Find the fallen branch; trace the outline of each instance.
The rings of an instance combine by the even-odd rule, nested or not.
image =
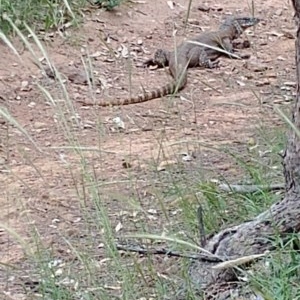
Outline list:
[[[219,184],[218,187],[219,190],[227,192],[244,193],[253,193],[259,191],[268,191],[283,190],[285,189],[285,185],[284,184],[264,185],[251,185],[227,184]]]
[[[264,256],[270,252],[268,251],[264,252],[266,253],[245,256],[233,259],[225,259],[213,256],[204,255],[195,253],[189,254],[182,253],[162,248],[163,249],[146,249],[141,246],[136,246],[130,245],[132,246],[117,244],[116,245],[117,250],[119,250],[138,253],[144,255],[166,255],[172,257],[180,257],[209,262],[218,263],[218,264],[211,267],[214,269],[223,269],[235,267],[246,264]]]
[[[116,244],[117,251],[118,250],[119,250],[138,253],[144,255],[166,255],[172,257],[178,257],[187,258],[195,260],[207,261],[212,262],[223,262],[226,260],[225,259],[218,257],[217,257],[212,254],[211,256],[204,254],[199,254],[195,253],[187,254],[162,248],[163,249],[147,249],[141,246],[125,245],[120,244]]]

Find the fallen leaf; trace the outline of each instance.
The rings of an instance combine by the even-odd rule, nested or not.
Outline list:
[[[122,43],[121,46],[122,47],[121,50],[121,54],[123,58],[128,58],[129,52],[128,48],[124,45]]]
[[[115,232],[119,232],[123,227],[122,223],[120,221],[115,228]]]
[[[167,1],[167,6],[168,4],[169,8],[173,10],[175,6],[175,2],[171,1]]]

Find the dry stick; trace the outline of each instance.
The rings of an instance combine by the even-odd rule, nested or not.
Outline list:
[[[200,244],[203,249],[206,245],[206,239],[204,223],[203,213],[203,209],[200,203],[199,206],[197,210],[197,216],[199,228],[200,240]]]
[[[263,185],[244,185],[232,184],[234,185],[228,184],[219,184],[218,187],[221,191],[229,192],[244,193],[253,193],[259,191],[270,191],[281,190],[285,189],[285,185],[283,184]]]
[[[224,259],[214,256],[212,256],[201,254],[186,254],[166,249],[162,248],[163,249],[146,249],[141,246],[135,246],[116,244],[116,249],[131,252],[133,252],[145,255],[145,254],[160,255],[164,255],[176,257],[180,257],[192,259],[213,262],[221,262],[226,261],[225,257]]]
[[[215,269],[221,269],[230,268],[242,265],[251,262],[267,255],[270,251],[266,251],[262,254],[256,254],[237,258],[229,260],[221,257],[211,256],[200,254],[185,254],[165,249],[146,249],[142,247],[138,246],[125,246],[120,244],[116,244],[117,250],[121,250],[125,251],[138,253],[144,255],[148,254],[155,255],[166,255],[172,257],[179,257],[215,263],[218,263],[211,268]]]

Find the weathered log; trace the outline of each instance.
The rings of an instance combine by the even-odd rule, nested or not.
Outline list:
[[[288,134],[288,140],[285,153],[283,157],[283,162],[285,182],[285,194],[283,199],[279,202],[271,206],[270,209],[262,213],[252,220],[236,226],[223,230],[208,240],[205,249],[220,257],[226,257],[230,260],[249,255],[264,253],[267,250],[274,250],[273,238],[279,235],[283,240],[291,233],[300,233],[300,125],[300,28],[300,0],[294,0],[292,1],[295,12],[295,19],[297,27],[296,52],[297,88],[296,102],[294,107],[292,121],[295,128],[291,129]],[[191,285],[195,291],[198,291],[199,297],[202,293],[206,294],[206,299],[233,299],[237,297],[241,297],[240,293],[242,290],[238,281],[238,273],[237,268],[213,269],[217,262],[201,261],[193,261],[189,268],[189,273]],[[177,299],[189,299],[187,291],[191,289],[186,287],[179,292]],[[246,292],[247,295],[243,295],[241,299],[258,299],[251,291]]]

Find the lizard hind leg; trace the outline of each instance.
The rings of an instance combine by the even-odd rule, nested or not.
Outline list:
[[[207,53],[204,49],[200,52],[199,57],[199,66],[211,69],[216,68],[219,66],[219,60],[211,60],[207,54]]]

